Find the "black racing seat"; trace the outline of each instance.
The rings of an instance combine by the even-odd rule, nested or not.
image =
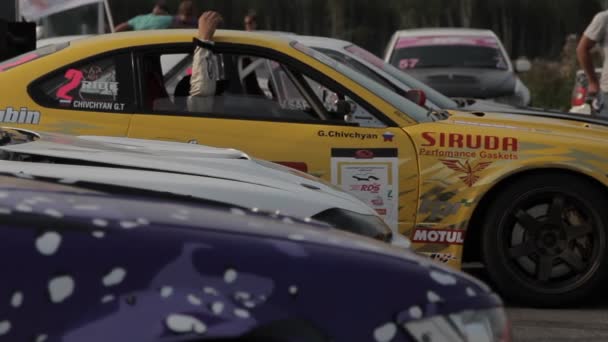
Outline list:
[[[176,86],[174,93],[174,103],[178,110],[183,111],[187,111],[187,99],[190,93],[190,87],[191,75],[186,75],[180,80]]]

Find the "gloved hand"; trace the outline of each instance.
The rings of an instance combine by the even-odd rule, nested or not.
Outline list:
[[[208,41],[212,40],[214,33],[217,28],[223,21],[223,17],[218,13],[214,11],[206,11],[199,17],[198,24],[198,33],[199,33],[198,37],[199,39]]]

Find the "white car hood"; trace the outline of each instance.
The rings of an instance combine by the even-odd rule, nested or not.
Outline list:
[[[283,214],[299,217],[311,217],[326,210],[333,208],[340,208],[364,214],[374,214],[367,207],[321,192],[305,189],[299,192],[222,179],[152,171],[86,166],[8,161],[0,161],[0,173],[58,179],[64,183],[87,182],[183,195],[201,199],[217,201],[242,207],[255,208],[266,211],[279,211]]]
[[[279,210],[286,214],[303,217],[309,217],[331,208],[340,208],[367,215],[376,215],[374,211],[355,197],[326,184],[311,176],[302,177],[299,172],[274,164],[269,167],[252,160],[245,154],[237,150],[216,148],[199,145],[125,138],[99,137],[76,137],[58,134],[36,133],[41,139],[31,142],[4,146],[0,146],[0,150],[18,153],[74,160],[74,164],[93,162],[107,167],[3,162],[1,172],[23,172],[27,174],[134,187],[186,195],[272,211]]]

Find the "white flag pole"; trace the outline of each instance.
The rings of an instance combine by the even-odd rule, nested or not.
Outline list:
[[[105,10],[108,20],[110,26],[110,30],[113,34],[115,31],[115,27],[112,13],[109,5],[109,1],[107,0],[103,0],[105,6]]]
[[[98,34],[104,34],[105,32],[105,23],[104,4],[100,1],[97,6],[97,23],[98,25],[97,30]]]
[[[15,0],[15,21],[19,21],[21,20],[20,11],[20,3],[19,5],[20,0]]]

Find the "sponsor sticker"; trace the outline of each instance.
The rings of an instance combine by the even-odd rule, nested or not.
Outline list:
[[[414,235],[411,242],[418,243],[436,244],[453,245],[460,245],[464,244],[465,230],[434,229],[422,228],[418,228],[414,231]]]
[[[101,76],[103,72],[103,69],[99,66],[95,65],[91,65],[91,66],[82,70],[83,74],[86,78],[86,79],[90,81],[94,81],[98,80]]]
[[[80,91],[83,93],[93,94],[97,95],[110,96],[116,97],[118,94],[119,86],[118,82],[94,81],[82,81]]]
[[[401,59],[399,62],[399,68],[403,70],[404,69],[411,69],[416,67],[420,60],[419,58],[404,58],[406,59]]]
[[[350,187],[349,191],[354,192],[352,191],[359,192],[368,192],[374,194],[378,194],[381,188],[381,184],[379,183],[372,183],[370,184],[351,184]]]
[[[60,103],[66,105],[70,105],[74,99],[70,92],[76,89],[80,86],[81,82],[84,78],[84,75],[82,71],[75,69],[68,69],[64,76],[68,82],[59,88],[56,93],[56,96]]]
[[[433,260],[442,263],[446,264],[452,261],[458,260],[458,259],[454,254],[450,253],[424,253],[427,255]]]
[[[374,158],[374,155],[373,151],[369,150],[359,150],[355,152],[355,158],[360,159],[369,159]]]
[[[494,38],[482,36],[427,36],[423,37],[404,37],[399,39],[396,44],[397,49],[421,46],[457,45],[479,46],[498,49],[498,43]]]
[[[26,107],[22,107],[18,109],[12,107],[8,107],[5,109],[0,111],[0,122],[3,123],[31,124],[37,125],[40,123],[41,115],[40,111],[31,110]]]
[[[399,178],[398,173],[398,149],[378,148],[376,149],[332,149],[331,168],[331,181],[342,189],[350,193],[367,204],[377,212],[387,223],[392,228],[394,233],[398,233],[397,227],[398,217],[398,201],[393,194],[397,194]]]
[[[422,199],[419,211],[420,214],[429,214],[431,218],[441,218],[456,214],[463,208],[471,207],[475,202],[464,199],[456,203],[454,203],[447,201],[443,201],[428,199]]]
[[[424,214],[429,214],[433,217],[445,217],[454,214],[456,214],[463,204],[459,203],[443,202],[438,201],[428,200],[422,200],[420,206],[419,213]]]
[[[77,69],[68,69],[64,75],[67,83],[58,88],[56,95],[57,101],[63,106],[75,109],[81,109],[111,111],[124,111],[126,104],[116,102],[119,90],[119,82],[116,82],[114,71],[105,74],[101,67],[97,66],[91,66],[81,70]]]
[[[492,164],[492,162],[476,162],[471,163],[467,159],[464,164],[460,160],[446,159],[439,160],[446,166],[450,169],[465,175],[459,177],[467,186],[472,187],[481,177],[477,175],[484,170]]]
[[[355,132],[344,131],[330,130],[319,130],[316,134],[320,137],[338,138],[347,139],[355,139],[364,141],[365,140],[375,140],[379,139],[379,135],[375,134],[371,134]]]
[[[375,206],[384,206],[384,201],[382,197],[381,196],[377,196],[371,200],[371,203]]]
[[[441,158],[450,158],[473,159],[478,158],[496,160],[518,160],[519,140],[514,137],[504,137],[474,134],[445,133],[433,132],[422,132],[423,141],[419,150],[419,155]]]
[[[77,109],[101,110],[114,111],[123,111],[125,107],[124,103],[101,102],[95,101],[81,101],[77,100],[72,102],[72,108]]]
[[[382,135],[383,136],[384,142],[393,142],[395,136],[394,134],[390,132],[387,132]]]
[[[351,177],[358,181],[363,182],[378,181],[379,179],[379,178],[369,173],[363,173],[365,174],[354,175]]]

